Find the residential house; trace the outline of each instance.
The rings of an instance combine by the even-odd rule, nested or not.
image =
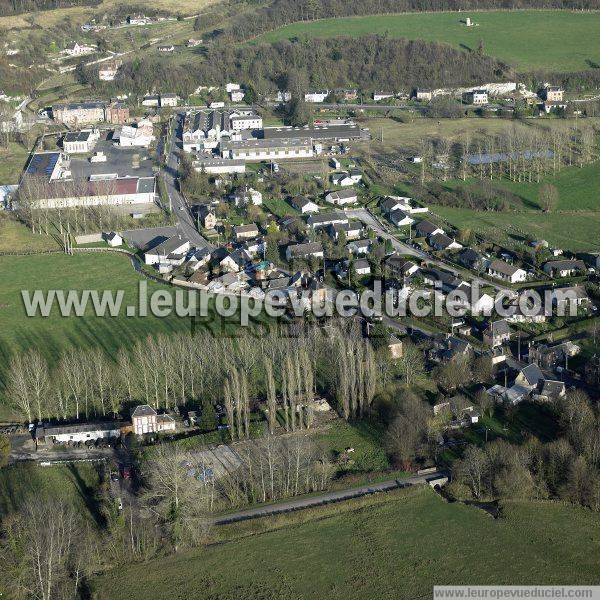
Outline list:
[[[541,370],[538,365],[534,363],[531,363],[520,369],[515,379],[515,384],[519,385],[531,391],[539,386],[540,382],[543,382],[545,378]]]
[[[376,102],[394,97],[394,92],[377,91],[373,93],[373,101]]]
[[[256,224],[253,224],[234,226],[232,231],[236,241],[241,241],[256,238],[259,234],[259,230]]]
[[[415,227],[415,232],[418,237],[427,237],[438,234],[444,234],[444,230],[441,228],[426,220],[422,220]]]
[[[467,104],[478,106],[487,105],[488,103],[488,94],[487,90],[483,89],[474,89],[463,94],[463,101]]]
[[[564,90],[558,86],[546,86],[541,93],[541,97],[544,101],[549,102],[563,102],[564,98]]]
[[[123,238],[118,233],[114,232],[109,233],[104,235],[105,240],[110,247],[119,247],[123,245]]]
[[[411,225],[415,220],[403,211],[398,209],[399,210],[394,210],[390,213],[388,217],[391,223],[397,227],[401,227]]]
[[[566,394],[566,390],[565,383],[561,381],[545,379],[539,383],[537,390],[533,394],[534,399],[541,401],[555,401],[565,396]]]
[[[89,46],[84,44],[80,44],[76,42],[72,48],[67,48],[61,52],[72,57],[84,56],[96,52],[97,48],[93,46]]]
[[[353,186],[355,182],[349,175],[347,172],[340,172],[338,173],[333,173],[330,177],[332,184],[338,186],[342,187],[346,187]]]
[[[142,106],[153,107],[159,107],[160,105],[160,96],[158,95],[148,95],[143,97],[142,102],[141,101]]]
[[[304,96],[305,102],[312,103],[323,103],[329,95],[329,90],[309,90]]]
[[[237,189],[229,198],[233,202],[236,207],[242,207],[250,204],[258,206],[263,204],[263,197],[262,193],[252,188],[245,187]]]
[[[178,98],[177,94],[171,93],[160,94],[160,107],[176,107],[178,104]]]
[[[115,79],[118,72],[118,65],[115,63],[110,62],[102,64],[98,71],[98,76],[99,80],[104,81],[112,81]]]
[[[426,269],[422,269],[421,273],[425,284],[430,285],[441,285],[442,291],[448,293],[459,288],[463,282],[451,272],[436,268],[430,268]]]
[[[443,233],[437,233],[430,236],[428,242],[434,249],[438,251],[457,250],[463,248],[462,245]]]
[[[362,236],[364,228],[362,222],[358,221],[350,221],[347,223],[338,223],[329,225],[328,229],[328,233],[336,242],[342,232],[345,236],[345,240],[356,240]]]
[[[526,271],[500,260],[494,260],[489,264],[487,271],[490,276],[512,283],[522,282],[526,280],[527,275]]]
[[[223,258],[219,263],[221,270],[236,273],[244,270],[248,264],[252,262],[252,257],[248,251],[242,248],[238,248]]]
[[[352,241],[346,245],[346,248],[349,253],[356,256],[361,255],[367,255],[370,251],[372,245],[372,241],[368,239],[364,239],[362,240],[356,240]]]
[[[190,249],[190,241],[184,239],[180,236],[174,236],[162,242],[144,254],[145,264],[150,265],[168,264],[176,266],[183,264],[186,256]]]
[[[295,196],[289,200],[290,205],[294,208],[299,211],[303,214],[315,213],[319,211],[319,206],[304,196]]]
[[[109,422],[92,422],[77,424],[56,426],[45,424],[38,425],[35,430],[35,439],[36,443],[47,443],[70,444],[80,442],[90,442],[98,440],[116,439],[120,437],[121,433],[121,423],[114,421]]]
[[[469,269],[476,271],[478,271],[482,269],[484,265],[484,260],[483,256],[476,251],[470,248],[465,248],[458,256],[458,262]]]
[[[393,275],[402,278],[411,276],[418,272],[419,268],[413,261],[394,254],[393,254],[385,259],[385,268]]]
[[[167,431],[175,431],[176,427],[175,420],[170,415],[164,414],[159,415],[155,409],[148,405],[139,405],[134,410],[131,415],[133,427],[133,432],[137,435],[141,435],[153,433],[157,433]]]
[[[110,103],[105,109],[105,118],[106,122],[113,124],[124,124],[128,122],[130,117],[129,112],[129,107],[125,104],[121,102],[116,101]]]
[[[52,105],[52,118],[57,122],[69,125],[75,125],[85,123],[93,123],[105,121],[105,103],[97,101],[89,101],[85,102]]]
[[[379,205],[382,212],[387,215],[397,210],[401,210],[405,212],[409,212],[410,206],[408,202],[407,203],[408,198],[391,197],[387,197],[381,201]]]
[[[545,273],[551,277],[567,277],[578,273],[582,273],[586,271],[586,267],[583,260],[559,260],[555,261],[549,261],[544,264],[542,268]]]
[[[580,352],[580,347],[570,341],[561,343],[550,346],[545,344],[530,347],[529,352],[529,360],[538,364],[542,369],[555,371],[557,367],[564,368],[568,368],[568,359],[576,355]]]
[[[244,131],[259,130],[263,128],[263,120],[261,116],[255,112],[250,110],[245,111],[237,111],[231,114],[230,119],[231,131]]]
[[[347,190],[334,191],[328,192],[325,197],[325,201],[332,204],[341,206],[355,203],[359,200],[356,191],[353,189],[345,189]]]
[[[286,249],[286,257],[288,261],[295,259],[304,259],[312,257],[323,258],[324,254],[324,250],[322,244],[317,242],[313,242],[311,243],[306,243],[293,245],[289,245]]]
[[[509,325],[506,319],[502,319],[500,320],[489,322],[483,333],[483,343],[494,348],[510,341],[511,334]]]
[[[236,103],[243,102],[245,96],[245,92],[242,90],[232,90],[229,94],[231,102]]]
[[[419,88],[414,89],[413,97],[418,101],[431,101],[433,96],[431,89]]]
[[[334,212],[315,215],[310,215],[307,220],[307,224],[311,229],[315,230],[327,227],[332,224],[338,224],[349,223],[349,217],[343,212]]]

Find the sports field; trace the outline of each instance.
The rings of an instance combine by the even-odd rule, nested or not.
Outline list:
[[[330,19],[307,23],[295,23],[259,37],[256,41],[271,42],[279,39],[345,36],[362,36],[370,34],[385,34],[391,37],[446,42],[460,48],[476,50],[481,39],[486,54],[500,59],[522,71],[545,69],[553,71],[566,71],[586,69],[600,62],[600,13],[579,13],[567,11],[544,11],[525,10],[519,11],[446,12],[442,13],[411,13]],[[467,28],[462,22],[468,15],[476,25]]]
[[[510,503],[504,509],[502,518],[495,520],[482,510],[458,504],[449,504],[427,487],[284,516],[264,522],[263,531],[256,522],[238,525],[232,532],[238,539],[222,542],[197,551],[108,572],[94,582],[93,589],[99,598],[124,599],[168,598],[174,600],[200,597],[226,599],[249,598],[344,598],[395,598],[402,599],[431,598],[434,584],[555,584],[591,584],[600,582],[600,565],[597,552],[599,516],[590,511],[559,504],[530,502]]]

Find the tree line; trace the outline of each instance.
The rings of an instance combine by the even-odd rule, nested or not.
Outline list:
[[[194,336],[189,334],[149,337],[136,343],[129,349],[122,348],[112,357],[99,350],[66,350],[51,367],[37,350],[15,354],[10,362],[7,374],[6,395],[15,411],[27,422],[55,420],[65,421],[116,416],[138,404],[148,404],[157,409],[172,410],[179,406],[199,406],[210,412],[216,404],[225,404],[232,439],[249,437],[249,415],[262,400],[267,406],[271,432],[277,425],[277,412],[281,409],[286,432],[309,428],[313,421],[309,403],[318,394],[332,398],[344,418],[351,419],[367,413],[377,389],[376,375],[378,365],[389,360],[387,353],[375,353],[368,339],[363,339],[356,321],[332,321],[324,330],[314,326],[303,328],[272,326],[258,336],[242,329],[235,337],[216,337],[205,329]]]

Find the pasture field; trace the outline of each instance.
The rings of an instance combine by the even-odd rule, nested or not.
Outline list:
[[[356,37],[371,34],[385,34],[391,37],[445,42],[459,48],[476,50],[481,39],[486,54],[497,58],[522,71],[545,69],[553,71],[566,71],[586,69],[600,61],[600,37],[596,34],[600,27],[600,13],[557,11],[520,10],[508,11],[409,13],[319,20],[311,23],[295,23],[258,37],[255,42],[271,42],[283,39],[346,36]],[[466,27],[462,22],[469,15],[476,26]]]
[[[551,245],[574,252],[600,251],[600,211],[566,211],[546,214],[539,211],[505,212],[488,212],[434,205],[429,208],[435,214],[439,215],[460,229],[471,229],[475,232],[495,238],[499,238],[499,241],[508,242],[510,237],[517,238],[525,233],[536,239],[546,239]]]
[[[501,518],[495,520],[482,510],[456,503],[449,504],[428,488],[417,488],[281,516],[238,524],[214,531],[220,542],[202,549],[108,572],[92,582],[93,591],[100,598],[123,599],[211,597],[220,599],[249,598],[393,598],[410,599],[431,597],[434,584],[526,584],[532,581],[542,584],[597,584],[600,580],[598,554],[598,515],[587,510],[549,502],[518,502],[504,504]]]
[[[19,143],[10,141],[7,148],[0,148],[0,185],[12,185],[18,183],[22,171],[29,155],[29,150],[23,145]]]
[[[27,256],[0,256],[0,275],[2,283],[0,287],[0,418],[11,417],[2,396],[5,370],[12,353],[37,348],[52,365],[58,360],[62,351],[72,348],[100,349],[112,357],[120,347],[130,347],[137,340],[153,335],[189,332],[191,327],[190,317],[180,318],[174,314],[165,318],[153,317],[126,317],[125,306],[138,304],[138,282],[143,278],[135,272],[128,257],[111,253],[78,253],[73,256],[58,254]],[[50,290],[99,290],[124,291],[123,307],[118,317],[96,317],[90,304],[83,317],[62,317],[56,306],[48,317],[26,315],[20,290],[39,290],[46,292]],[[226,335],[239,327],[239,318],[223,319],[210,311],[207,319],[196,319],[196,326]],[[148,280],[148,293],[169,288]]]
[[[361,125],[369,129],[372,137],[369,147],[373,147],[376,152],[393,153],[399,151],[418,151],[421,140],[426,139],[444,138],[450,141],[463,141],[467,136],[473,141],[479,137],[490,135],[499,135],[514,131],[518,133],[540,129],[544,130],[549,128],[559,131],[564,131],[575,126],[574,120],[560,119],[533,119],[517,120],[497,118],[486,119],[478,117],[455,119],[438,119],[426,118],[412,115],[410,120],[403,122],[394,118],[378,117],[359,120]],[[600,129],[600,117],[585,118],[585,123]],[[406,114],[400,113],[404,119]]]

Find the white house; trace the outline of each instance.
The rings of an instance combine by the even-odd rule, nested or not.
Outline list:
[[[104,81],[113,81],[117,74],[119,68],[115,65],[110,63],[103,66],[99,68],[98,74],[99,80]]]
[[[325,201],[332,204],[341,206],[355,203],[358,201],[358,197],[357,192],[353,189],[345,189],[347,190],[334,191],[328,192],[325,197]]]
[[[390,92],[379,91],[373,93],[373,100],[374,102],[378,102],[382,100],[392,98],[394,97],[394,93]]]
[[[152,433],[156,433],[164,431],[174,431],[176,428],[175,420],[170,415],[164,414],[159,415],[155,409],[148,405],[139,405],[133,411],[131,417],[133,426],[133,430],[136,435],[142,435]]]
[[[67,154],[88,153],[92,151],[100,137],[100,132],[96,129],[87,129],[87,130],[67,132],[63,139],[63,149]]]
[[[178,98],[177,94],[172,93],[160,94],[160,107],[176,107],[178,104]]]
[[[319,211],[319,206],[307,198],[303,196],[297,196],[290,199],[290,203],[292,207],[299,211],[303,214],[307,214],[315,213]]]
[[[182,239],[181,236],[173,236],[159,244],[145,253],[144,257],[146,265],[168,264],[176,265],[180,265],[184,262],[186,255],[190,249],[190,244],[189,240]]]
[[[74,57],[87,55],[96,52],[96,48],[95,47],[82,44],[81,45],[76,42],[72,48],[66,48],[63,53]]]
[[[36,427],[35,434],[36,441],[41,442],[69,443],[95,441],[95,440],[117,438],[121,436],[121,424],[118,422],[105,422],[101,423],[84,423],[80,424],[56,426],[44,425]]]
[[[488,94],[487,90],[483,89],[475,89],[464,93],[463,98],[465,103],[477,106],[488,105]]]
[[[355,182],[351,176],[345,172],[338,172],[340,173],[335,173],[331,175],[331,180],[332,184],[338,186],[342,187],[346,187],[353,186]]]
[[[123,239],[121,235],[116,232],[111,232],[104,235],[105,240],[110,247],[119,247],[123,245]]]
[[[513,283],[526,281],[527,274],[525,270],[516,267],[500,260],[493,260],[488,267],[488,274],[493,277]]]
[[[414,223],[414,219],[401,210],[393,210],[389,215],[389,220],[397,227],[401,227],[409,225]]]
[[[260,115],[252,111],[241,111],[232,113],[230,117],[231,130],[235,131],[258,130],[263,128],[263,120]]]
[[[323,103],[329,95],[329,90],[309,90],[304,96],[305,102],[312,103]]]
[[[317,242],[312,243],[308,243],[293,245],[289,245],[286,249],[286,257],[288,261],[297,258],[303,258],[316,257],[321,258],[324,256],[324,252],[322,244]]]
[[[239,91],[241,90],[241,85],[237,83],[236,83],[231,82],[227,83],[225,87],[226,91],[228,94],[232,92]]]
[[[231,102],[237,103],[243,101],[245,96],[245,92],[241,90],[232,90],[229,94]]]

